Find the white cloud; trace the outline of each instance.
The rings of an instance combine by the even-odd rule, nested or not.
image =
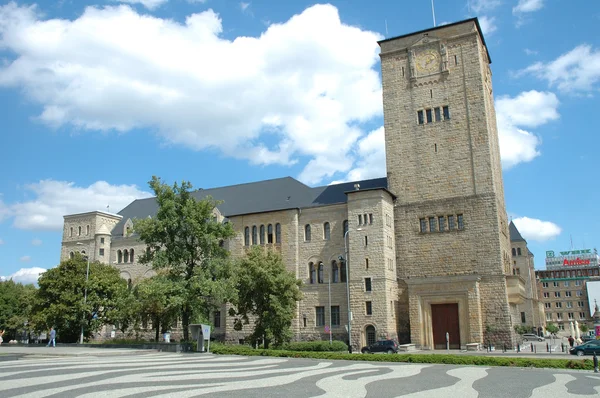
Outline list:
[[[386,176],[385,138],[384,127],[379,128],[370,132],[367,136],[359,140],[357,147],[356,153],[359,158],[354,168],[348,173],[347,180],[354,181],[382,177]]]
[[[529,49],[527,48],[525,48],[524,51],[526,55],[537,55],[538,53],[538,51]]]
[[[2,195],[0,193],[0,222],[7,218],[11,215],[10,208],[4,203],[2,199]]]
[[[13,274],[8,276],[4,276],[0,277],[0,280],[11,280],[11,279],[15,282],[25,284],[33,284],[37,285],[38,279],[40,274],[46,271],[46,269],[38,267],[34,267],[30,268],[23,268]]]
[[[27,185],[26,189],[36,196],[33,200],[12,204],[11,209],[14,216],[14,226],[21,229],[50,230],[62,230],[64,215],[97,210],[107,211],[106,206],[110,205],[110,212],[117,212],[136,199],[153,196],[149,193],[140,190],[134,185],[112,185],[103,181],[96,182],[87,187],[77,187],[71,182],[48,180],[43,180],[38,183]]]
[[[19,261],[24,262],[30,262],[31,260],[31,256],[27,255],[23,256],[19,259]]]
[[[4,239],[0,239],[0,245],[4,245],[2,244],[6,243],[2,240]]]
[[[556,238],[561,232],[561,228],[557,225],[551,222],[525,217],[520,217],[512,220],[523,237],[527,240],[532,240],[542,242]]]
[[[479,20],[480,26],[484,35],[489,35],[498,29],[495,23],[495,17],[491,17],[483,16],[479,18]]]
[[[126,3],[131,4],[142,4],[142,5],[150,10],[153,10],[168,2],[170,0],[111,0],[114,2]]]
[[[518,75],[529,74],[533,74],[539,78],[547,80],[550,86],[555,86],[560,90],[566,92],[573,92],[578,91],[587,92],[597,90],[595,86],[600,80],[600,50],[595,50],[589,45],[584,44],[578,46],[569,52],[562,55],[552,62],[546,63],[538,62],[519,72]]]
[[[188,3],[193,4],[202,4],[206,2],[208,0],[187,0]]]
[[[540,155],[538,148],[541,143],[541,139],[520,127],[537,127],[560,117],[557,111],[559,102],[555,94],[548,92],[539,92],[534,90],[520,93],[517,97],[501,96],[495,100],[502,166],[505,170],[523,162],[528,162]]]
[[[34,246],[38,246],[42,245],[42,240],[36,238],[32,240],[31,243]]]
[[[251,3],[247,2],[240,2],[239,5],[242,11],[246,11],[247,10]]]
[[[513,14],[517,14],[528,13],[540,10],[544,5],[544,0],[519,0],[518,4],[512,10]]]
[[[468,0],[467,5],[470,11],[476,14],[479,14],[484,12],[488,12],[493,10],[502,4],[502,0]]]
[[[293,164],[300,157],[313,160],[302,174],[305,181],[319,181],[328,173],[348,170],[347,161],[331,163],[332,170],[323,168],[324,158],[331,157],[331,148],[336,148],[340,158],[347,158],[357,139],[363,135],[360,125],[382,115],[381,84],[379,77],[379,34],[343,24],[336,8],[330,5],[314,5],[283,23],[272,24],[258,37],[239,37],[232,41],[221,38],[223,23],[218,15],[210,10],[188,16],[184,24],[150,15],[140,15],[127,6],[97,8],[89,7],[75,20],[43,20],[33,7],[26,8],[10,3],[0,8],[0,45],[15,54],[14,60],[0,68],[0,86],[17,87],[44,107],[38,119],[52,126],[71,125],[84,130],[115,130],[125,132],[134,128],[152,127],[165,141],[197,150],[214,148],[229,156],[246,159],[257,164]],[[272,144],[261,143],[266,136]]]

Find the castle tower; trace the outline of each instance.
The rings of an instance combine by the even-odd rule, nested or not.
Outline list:
[[[397,198],[394,210],[397,272],[399,283],[399,339],[426,348],[446,348],[446,332],[449,336],[451,348],[465,347],[466,343],[501,342],[513,344],[512,317],[516,317],[516,302],[520,286],[510,286],[518,281],[506,279],[511,274],[509,233],[505,206],[499,148],[491,80],[490,59],[478,21],[475,18],[381,41],[381,58],[388,188]]]

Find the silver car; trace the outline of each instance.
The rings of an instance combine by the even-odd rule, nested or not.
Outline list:
[[[542,337],[538,336],[534,334],[522,334],[523,342],[534,341],[544,341],[546,340]]]

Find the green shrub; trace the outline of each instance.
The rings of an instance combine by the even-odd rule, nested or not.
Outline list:
[[[296,351],[321,352],[332,352],[330,351],[339,352],[348,351],[348,346],[344,342],[340,341],[333,341],[330,345],[330,341],[309,341],[305,342],[295,342],[285,343],[280,347],[273,347],[277,350]]]
[[[450,364],[484,366],[507,366],[505,367],[572,369],[593,370],[593,363],[590,359],[580,360],[528,358],[518,357],[475,356],[469,355],[425,354],[398,354],[386,355],[364,354],[350,354],[341,352],[313,351],[297,351],[270,349],[254,349],[250,346],[228,345],[214,342],[211,346],[211,352],[215,354],[253,356],[261,356],[320,359],[327,360],[342,360],[384,362],[422,363],[433,364]]]

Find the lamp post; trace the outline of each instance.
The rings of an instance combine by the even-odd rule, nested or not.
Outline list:
[[[329,315],[329,338],[330,346],[332,343],[332,321],[331,300],[331,266],[329,266],[328,273],[328,295]]]
[[[352,314],[350,304],[349,276],[349,257],[347,241],[347,237],[350,230],[349,228],[344,235],[345,259],[346,280],[347,298],[348,322],[348,336],[349,348],[350,354],[352,351],[351,328],[352,318]],[[363,229],[359,228],[355,231],[360,231]]]
[[[80,344],[83,344],[84,338],[84,332],[85,312],[85,308],[87,301],[87,287],[89,276],[90,257],[89,253],[86,253],[87,260],[87,264],[86,277],[84,291],[84,310],[83,314],[81,330],[80,339]],[[85,245],[82,243],[77,241],[76,245]]]

